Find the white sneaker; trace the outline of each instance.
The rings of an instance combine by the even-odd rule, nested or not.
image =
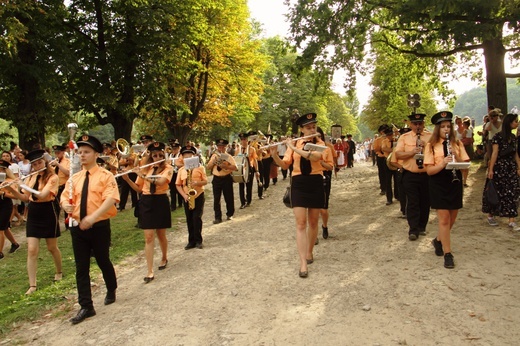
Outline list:
[[[510,224],[509,222],[509,227],[514,231],[520,231],[520,226],[517,225],[516,222],[511,222]]]
[[[494,217],[488,217],[488,224],[491,226],[498,226],[498,222],[496,221]]]

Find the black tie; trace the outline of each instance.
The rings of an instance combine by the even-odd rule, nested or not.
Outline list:
[[[155,183],[151,183],[150,186],[150,193],[153,194],[156,192],[156,185]],[[157,171],[158,167],[154,167],[153,170],[152,175],[155,175]]]
[[[311,166],[311,162],[302,156],[301,155],[300,162],[300,168],[302,175],[308,175],[310,174],[312,170]],[[309,143],[311,143],[310,141]]]
[[[89,175],[89,171],[86,172],[86,173],[84,182],[81,194],[80,209],[80,220],[82,220],[87,214],[87,209],[88,193]]]
[[[444,139],[443,144],[444,157],[447,157],[448,156],[448,152],[447,141],[445,140]]]
[[[40,175],[37,175],[35,183],[33,187],[34,190],[38,191],[39,187],[39,181],[41,177]],[[34,201],[38,199],[36,195],[36,193],[35,195],[33,192],[32,197]]]

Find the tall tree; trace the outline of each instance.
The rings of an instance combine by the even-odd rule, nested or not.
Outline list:
[[[55,0],[43,2],[25,1],[9,1],[0,7],[0,76],[0,117],[11,121],[18,131],[20,146],[30,150],[35,143],[45,144],[45,137],[46,131],[65,129],[67,114],[69,108],[61,66],[57,57],[62,56],[66,50],[63,36],[55,34],[63,29],[61,25],[66,13],[63,1]]]
[[[420,58],[441,58],[438,71],[453,74],[456,67],[449,58],[457,54],[463,64],[476,64],[476,58],[483,52],[486,73],[488,102],[505,109],[507,103],[505,77],[519,77],[519,74],[506,74],[504,64],[506,53],[517,60],[520,55],[520,0],[500,0],[496,1],[480,0],[462,1],[440,0],[399,0],[390,2],[381,0],[370,1],[360,0],[343,1],[339,0],[327,0],[319,1],[299,0],[290,10],[291,31],[298,46],[305,46],[303,57],[307,64],[318,62],[330,67],[345,67],[350,73],[350,78],[346,83],[355,83],[355,70],[363,60],[365,47],[374,42],[379,42],[396,51],[413,55]]]
[[[183,144],[193,131],[209,131],[217,125],[231,126],[230,118],[235,116],[251,117],[257,106],[263,86],[261,78],[265,64],[265,57],[257,51],[261,43],[254,38],[252,27],[248,20],[249,15],[245,1],[221,0],[189,0],[175,3],[174,8],[169,8],[170,23],[169,33],[173,38],[168,45],[163,46],[163,59],[161,65],[156,65],[153,72],[157,86],[146,103],[146,110],[151,119],[161,118],[170,132]]]

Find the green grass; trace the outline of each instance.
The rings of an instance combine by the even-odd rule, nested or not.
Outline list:
[[[62,235],[57,242],[62,255],[64,279],[57,283],[53,283],[54,275],[54,266],[52,257],[46,248],[45,241],[41,239],[40,244],[37,279],[38,290],[30,296],[24,296],[29,285],[26,268],[27,247],[24,243],[15,254],[5,253],[5,258],[0,261],[0,335],[7,333],[20,322],[29,321],[39,319],[42,315],[50,312],[57,315],[67,313],[76,301],[75,266],[72,249],[70,232],[63,231],[64,227],[62,222]],[[144,239],[142,230],[136,228],[137,219],[133,215],[133,210],[128,210],[111,219],[112,240],[111,255],[112,262],[116,264],[128,257],[136,254],[144,248]],[[95,259],[91,259],[91,276],[95,277],[99,271]],[[172,213],[172,219],[181,215],[182,210]],[[16,237],[19,242],[25,234]],[[17,233],[20,228],[14,229]]]

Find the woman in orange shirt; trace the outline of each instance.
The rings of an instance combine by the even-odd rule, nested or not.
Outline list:
[[[446,169],[447,164],[453,161],[459,162],[470,161],[461,141],[456,139],[456,134],[453,128],[451,112],[440,112],[432,116],[432,122],[435,126],[433,133],[424,150],[424,165],[429,176],[429,184],[430,202],[431,208],[437,210],[438,224],[438,236],[431,241],[437,256],[444,256],[444,267],[449,269],[454,268],[454,261],[451,252],[451,244],[450,233],[457,216],[458,210],[462,208],[463,196],[462,175],[460,170],[456,170],[455,173],[458,180],[454,179],[453,171]],[[446,141],[447,136],[449,139],[449,145]]]
[[[10,187],[7,189],[17,198],[28,204],[28,210],[26,228],[28,250],[27,259],[27,268],[30,286],[25,295],[33,294],[37,288],[37,280],[36,278],[40,238],[46,239],[47,248],[53,258],[56,271],[54,280],[59,281],[62,277],[62,262],[61,253],[57,245],[57,240],[61,234],[59,224],[59,208],[55,200],[58,192],[59,180],[53,169],[48,164],[44,157],[45,151],[41,149],[28,152],[27,158],[31,163],[31,167],[32,171],[43,170],[27,179],[26,185],[39,192],[34,194],[24,189],[23,195]]]
[[[147,263],[148,274],[144,278],[145,283],[151,282],[154,278],[153,263],[155,239],[154,236],[154,230],[157,235],[162,254],[162,258],[158,269],[162,270],[166,268],[168,262],[167,255],[168,244],[166,236],[166,229],[171,227],[171,216],[170,205],[167,193],[169,189],[169,183],[173,176],[173,167],[165,162],[165,143],[155,142],[147,147],[150,153],[145,164],[157,162],[157,164],[139,171],[138,177],[135,183],[129,178],[127,174],[123,175],[123,179],[127,182],[132,189],[142,194],[139,200],[139,208],[138,217],[140,228],[144,230],[145,242],[145,255]]]
[[[295,144],[291,138],[286,141],[287,150],[282,160],[278,155],[276,146],[269,148],[274,160],[282,169],[286,169],[293,163],[293,169],[291,177],[291,201],[296,222],[296,238],[300,261],[299,277],[305,278],[309,275],[307,265],[313,263],[313,249],[317,236],[320,211],[325,205],[325,195],[323,183],[323,168],[321,164],[322,158],[322,152],[304,150],[304,146],[308,142],[324,146],[326,144],[316,136],[309,139],[299,139]],[[303,137],[317,134],[316,113],[309,113],[300,117],[295,123],[299,126]]]

